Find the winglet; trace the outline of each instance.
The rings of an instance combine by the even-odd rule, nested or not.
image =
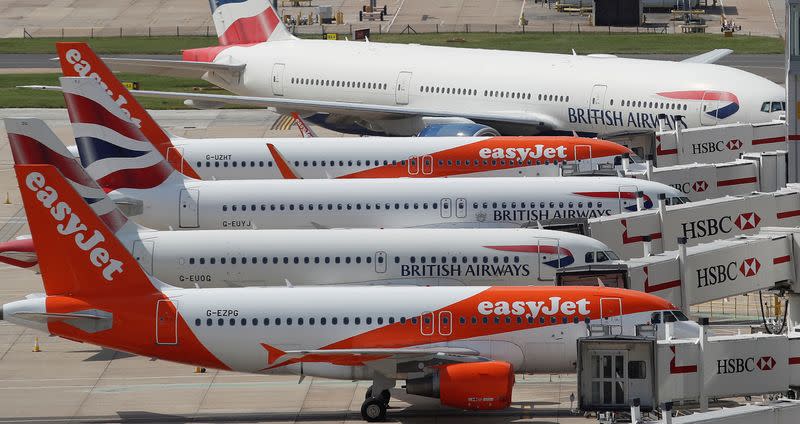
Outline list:
[[[271,143],[267,143],[267,146],[276,164],[284,179],[302,179],[296,175],[280,153],[275,146]]]
[[[24,268],[29,268],[38,264],[38,260],[34,244],[32,238],[23,238],[21,239],[15,239],[0,243],[0,262],[13,266]]]
[[[716,49],[711,51],[698,55],[690,57],[682,61],[684,63],[698,63],[709,64],[714,63],[723,58],[727,56],[734,51],[730,49]]]
[[[317,137],[317,136],[300,116],[297,112],[292,112],[291,115],[301,134],[303,138],[313,138]]]
[[[274,364],[278,359],[287,353],[275,347],[269,345],[265,343],[261,343],[262,347],[267,351],[268,355],[268,360],[267,358],[268,365]]]

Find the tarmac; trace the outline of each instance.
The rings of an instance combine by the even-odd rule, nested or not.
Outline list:
[[[55,0],[0,0],[0,38],[22,37],[25,32],[34,36],[58,36],[63,32],[66,36],[116,35],[122,27],[126,34],[176,34],[180,30],[184,33],[203,34],[209,28],[213,35],[214,28],[207,0],[135,0],[102,2],[90,0],[75,1]],[[554,23],[561,31],[574,31],[579,24],[586,30],[590,30],[588,16],[584,14],[556,12],[555,2],[538,2],[534,0],[386,0],[377,2],[378,7],[386,6],[388,14],[383,21],[373,21],[384,32],[398,32],[409,26],[422,31],[433,31],[435,24],[448,31],[463,30],[465,24],[488,27],[498,25],[509,31],[519,31],[518,25],[523,14],[528,21],[529,30],[548,31]],[[709,32],[718,33],[719,18],[723,14],[741,25],[745,34],[779,37],[783,34],[784,9],[782,0],[722,0],[714,7],[713,0],[707,5],[701,2],[700,8],[706,11]],[[290,16],[317,14],[317,5],[331,6],[334,13],[341,10],[346,24],[359,25],[359,13],[366,0],[313,0],[310,7],[297,7],[292,0],[278,0],[280,14]],[[657,13],[650,11],[644,12],[649,23],[667,23],[669,32],[677,31],[670,21],[671,15],[664,10]],[[568,0],[563,3],[591,5],[591,0]]]
[[[299,423],[360,422],[360,407],[369,383],[331,380],[308,377],[301,381],[295,376],[263,376],[211,370],[199,374],[189,366],[136,356],[66,340],[0,321],[0,423],[89,422],[233,422]],[[588,423],[587,418],[570,411],[577,405],[569,400],[571,394],[577,395],[575,374],[517,376],[511,409],[484,413],[466,412],[439,406],[437,400],[409,396],[396,389],[390,404],[389,421],[407,423]],[[278,137],[297,136],[296,130],[270,130],[279,115],[259,110],[225,110],[153,111],[154,118],[174,134],[189,137],[207,136]],[[29,232],[22,208],[6,133],[0,120],[0,242]],[[43,292],[40,276],[31,271],[0,265],[0,304],[21,299],[29,294]],[[66,144],[73,144],[66,113],[63,109],[2,109],[0,117],[34,116],[44,120]],[[716,333],[735,333],[744,327],[715,328]],[[37,339],[41,352],[31,352]]]

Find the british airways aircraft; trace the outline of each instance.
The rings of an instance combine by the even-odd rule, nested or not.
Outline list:
[[[785,112],[785,89],[766,79],[738,69],[712,64],[732,51],[719,49],[678,62],[620,58],[610,55],[572,55],[364,42],[295,39],[285,27],[267,0],[211,0],[212,14],[219,40],[219,46],[186,50],[181,61],[113,58],[105,59],[115,70],[199,77],[240,96],[188,93],[138,92],[144,94],[188,100],[191,105],[202,108],[232,103],[274,108],[283,112],[297,111],[318,124],[337,130],[379,132],[391,135],[415,135],[429,123],[485,124],[505,135],[525,135],[563,131],[590,133],[651,130],[658,128],[658,115],[668,115],[668,126],[681,125],[692,127],[740,122],[758,123],[776,119]]]
[[[401,177],[418,178],[449,177],[558,176],[564,165],[578,172],[592,172],[600,168],[610,169],[622,154],[634,155],[628,148],[609,141],[578,137],[553,136],[513,137],[484,136],[478,137],[433,137],[305,138],[311,131],[294,113],[304,138],[247,138],[188,139],[173,136],[164,131],[87,45],[81,42],[56,43],[64,76],[90,76],[98,80],[131,118],[180,172],[190,177],[204,179],[357,178],[390,178]]]
[[[405,381],[403,388],[406,393],[440,399],[442,405],[469,410],[496,410],[510,407],[516,373],[545,373],[574,372],[577,359],[574,347],[578,338],[588,335],[588,325],[602,326],[614,335],[634,335],[636,326],[650,323],[664,313],[675,318],[675,330],[699,334],[698,327],[667,301],[647,293],[602,287],[259,287],[200,289],[179,289],[148,276],[112,232],[53,166],[21,165],[14,167],[34,240],[42,248],[41,272],[45,292],[0,306],[0,320],[72,340],[157,359],[223,370],[263,374],[287,374],[372,382],[360,411],[366,421],[384,421],[396,381]],[[73,236],[60,230],[71,223],[77,225]]]
[[[556,270],[572,266],[617,259],[616,255],[604,244],[589,237],[563,232],[538,229],[351,229],[329,230],[256,230],[156,231],[130,222],[71,155],[53,132],[40,120],[33,118],[5,118],[5,125],[16,165],[53,165],[90,203],[93,209],[133,255],[147,273],[178,287],[215,287],[295,284],[394,284],[417,285],[553,285]],[[0,262],[27,268],[35,268],[39,259],[32,238],[24,237],[0,244]]]
[[[687,199],[678,190],[660,183],[612,177],[510,178],[443,178],[419,179],[408,178],[301,180],[239,180],[209,181],[195,180],[176,172],[149,140],[93,78],[63,77],[61,81],[82,163],[90,175],[119,202],[128,204],[128,214],[142,225],[156,229],[338,228],[517,227],[532,222],[593,217],[637,209],[637,192],[644,192],[641,208],[653,208],[653,200],[662,194],[673,203],[682,203]]]

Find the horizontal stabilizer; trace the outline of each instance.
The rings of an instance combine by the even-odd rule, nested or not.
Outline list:
[[[716,49],[696,56],[694,56],[686,59],[681,62],[686,63],[702,63],[709,64],[714,63],[723,58],[727,56],[734,51],[730,49]]]
[[[142,73],[152,75],[163,75],[179,77],[200,78],[207,72],[224,73],[237,79],[247,65],[243,64],[227,64],[207,62],[198,62],[179,60],[145,59],[124,58],[101,58],[112,70],[122,72]]]

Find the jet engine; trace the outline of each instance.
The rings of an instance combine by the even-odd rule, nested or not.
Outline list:
[[[510,363],[498,361],[461,363],[442,366],[433,374],[421,378],[407,380],[406,389],[407,393],[426,397],[439,398],[442,405],[471,410],[491,410],[504,409],[510,406],[514,381],[514,372]]]
[[[423,128],[417,135],[420,137],[436,137],[459,136],[500,136],[499,132],[493,128],[485,125],[474,123],[448,123],[444,124],[430,124]]]

